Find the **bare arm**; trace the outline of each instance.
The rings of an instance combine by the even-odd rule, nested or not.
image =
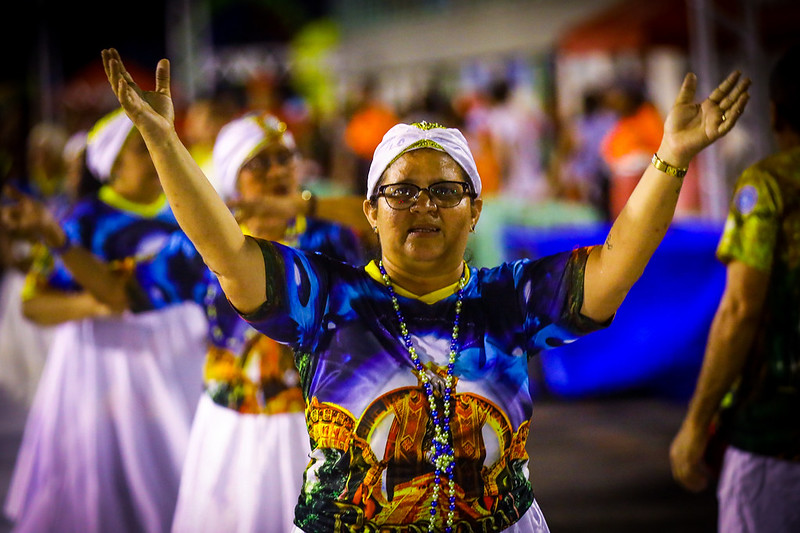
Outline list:
[[[246,239],[234,217],[180,140],[174,127],[174,112],[170,92],[169,60],[160,60],[156,70],[156,87],[154,92],[143,92],[126,71],[116,50],[110,49],[102,52],[104,66],[111,86],[120,103],[143,137],[148,148],[168,200],[179,224],[195,246],[210,269],[216,273],[229,300],[240,310],[245,312],[254,310],[264,302],[266,285],[265,274],[260,249],[251,239]]]
[[[61,259],[74,278],[76,282],[97,300],[115,312],[121,312],[129,308],[128,298],[126,288],[126,278],[113,271],[110,265],[100,259],[89,251],[81,247],[72,247],[61,254]]]
[[[278,196],[263,198],[256,202],[239,200],[228,201],[228,207],[232,208],[238,220],[245,220],[249,217],[259,214],[272,214],[280,218],[289,219],[298,215],[311,216],[351,227],[366,239],[373,240],[369,244],[377,245],[373,230],[363,212],[364,196],[348,195],[315,197],[313,201],[314,208],[312,213],[312,202],[303,198],[300,192],[289,196]]]
[[[49,326],[71,321],[110,315],[114,314],[111,308],[101,302],[88,292],[72,293],[52,290],[43,292],[27,300],[22,303],[22,311],[24,316],[31,321],[43,326]]]
[[[68,237],[44,204],[32,197],[12,188],[6,188],[3,193],[13,202],[0,208],[0,225],[10,233],[29,239],[41,241],[51,249],[61,249],[66,243]],[[95,298],[117,312],[121,312],[128,307],[126,288],[126,280],[112,269],[110,265],[82,247],[72,247],[61,253],[61,259],[77,283],[84,289],[94,295]]]
[[[726,288],[711,327],[703,363],[694,394],[690,402],[688,412],[677,435],[673,441],[670,451],[673,477],[686,488],[693,491],[703,490],[708,482],[708,472],[702,462],[708,439],[708,430],[723,398],[741,374],[749,351],[752,346],[761,318],[770,276],[737,260],[728,264]]]
[[[665,235],[674,214],[683,181],[649,166],[610,230],[604,245],[593,249],[586,266],[582,314],[599,321],[605,320],[614,314],[635,282],[639,279],[647,263]],[[696,87],[696,79],[693,74],[687,74],[675,103],[666,120],[664,136],[658,154],[661,159],[675,167],[687,167],[693,156],[732,129],[747,102],[749,80],[739,80],[739,72],[734,72],[701,104],[693,103]]]
[[[320,218],[340,223],[349,226],[365,235],[372,235],[373,231],[363,212],[363,203],[364,197],[352,195],[350,196],[326,197],[321,197],[316,199],[316,211],[315,215]]]

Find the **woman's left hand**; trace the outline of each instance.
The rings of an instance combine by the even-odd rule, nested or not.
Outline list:
[[[3,188],[3,195],[10,202],[0,208],[0,225],[11,234],[26,239],[43,241],[49,246],[58,246],[62,244],[65,236],[58,223],[49,211],[43,202],[31,196],[26,194],[11,186]]]
[[[751,81],[747,78],[741,78],[741,72],[734,71],[701,103],[694,103],[697,81],[696,76],[692,73],[687,74],[674,104],[665,121],[664,134],[658,153],[659,157],[673,166],[686,167],[695,155],[731,130],[738,120],[749,98],[748,89]]]

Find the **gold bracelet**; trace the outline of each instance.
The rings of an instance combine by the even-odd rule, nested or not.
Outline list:
[[[654,153],[651,162],[656,169],[669,175],[681,179],[687,174],[688,168],[681,168],[673,166],[667,163],[658,157],[657,153]]]

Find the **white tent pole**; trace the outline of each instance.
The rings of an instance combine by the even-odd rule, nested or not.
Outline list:
[[[690,56],[693,68],[698,77],[698,94],[707,95],[718,82],[719,68],[714,38],[713,5],[710,0],[687,0],[690,35]],[[726,217],[728,199],[718,146],[713,144],[702,152],[695,160],[700,170],[700,190],[702,211],[705,217],[715,220],[722,220]]]

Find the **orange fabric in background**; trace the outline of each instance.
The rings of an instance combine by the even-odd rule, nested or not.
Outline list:
[[[654,105],[645,102],[632,116],[621,118],[604,139],[601,146],[601,153],[611,171],[609,186],[609,214],[612,220],[619,214],[642,175],[652,156],[658,149],[663,135],[663,120]]]
[[[399,122],[398,116],[388,107],[372,103],[361,109],[354,114],[347,125],[344,135],[345,143],[355,154],[364,159],[371,160],[378,145],[387,131],[393,126]]]
[[[473,136],[468,137],[468,142],[470,146],[481,181],[482,187],[482,196],[492,196],[500,192],[501,174],[500,166],[495,153],[490,136],[487,132],[479,132]]]
[[[638,152],[654,153],[659,147],[663,133],[663,120],[655,106],[649,103],[645,103],[631,116],[621,118],[608,134],[605,139],[602,146],[603,156],[613,169],[613,162],[627,155]]]

